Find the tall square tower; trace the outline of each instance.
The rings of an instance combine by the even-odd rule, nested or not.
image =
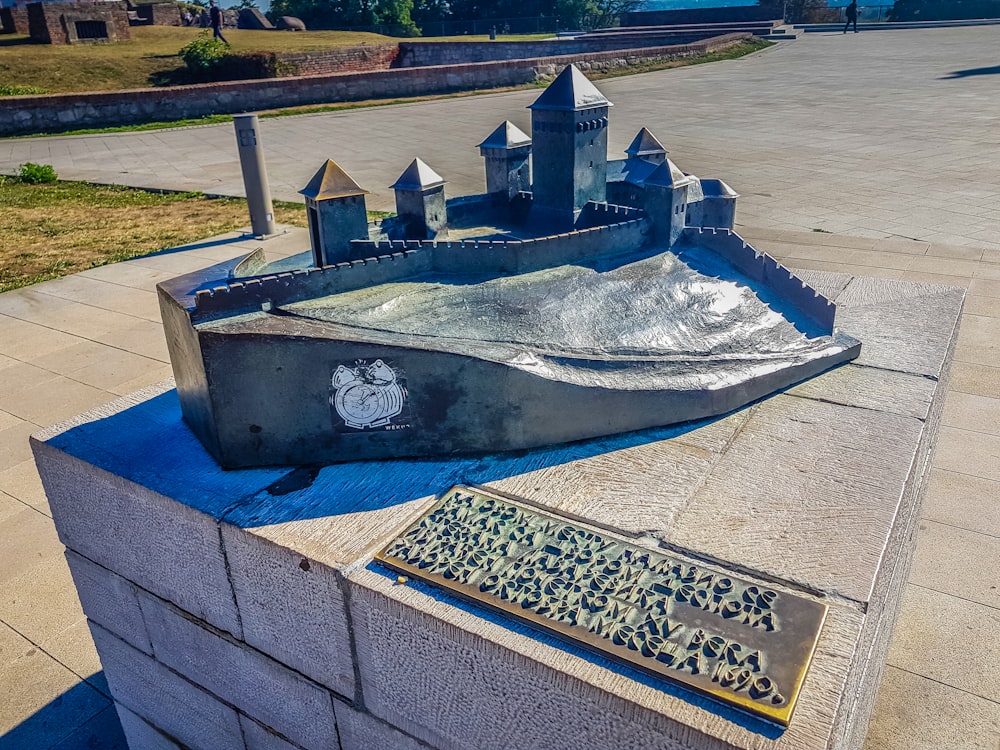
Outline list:
[[[608,110],[612,105],[575,66],[569,65],[530,107],[532,119],[533,163],[532,173],[533,210],[572,223],[588,201],[606,202]]]

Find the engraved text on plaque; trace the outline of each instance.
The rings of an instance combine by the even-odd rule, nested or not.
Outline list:
[[[442,587],[623,662],[674,681],[787,727],[826,615],[827,605],[673,554],[666,554],[632,544],[608,532],[595,530],[479,490],[456,487],[375,557],[391,568]]]

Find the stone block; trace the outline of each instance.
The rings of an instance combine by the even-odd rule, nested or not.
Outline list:
[[[241,633],[235,602],[228,579],[217,519],[235,502],[289,473],[286,468],[223,474],[186,428],[179,428],[176,396],[169,382],[153,386],[100,407],[76,419],[36,433],[31,443],[61,541],[69,548],[219,628],[237,636]]]
[[[237,713],[214,696],[184,679],[157,661],[130,646],[116,636],[95,623],[91,623],[91,630],[99,652],[112,694],[116,701],[182,745],[194,750],[245,750]]]
[[[170,604],[144,593],[141,597],[142,609],[157,660],[267,726],[309,750],[319,750],[337,745],[337,733],[331,695],[327,690],[258,651],[195,622]]]
[[[440,750],[474,747],[478,750],[511,748],[511,731],[517,731],[518,750],[575,750],[581,747],[633,748],[655,750],[706,749],[801,750],[827,748],[850,660],[864,616],[852,606],[832,605],[790,727],[783,731],[660,680],[646,677],[546,635],[419,585],[401,585],[370,568],[351,575],[351,601],[365,709]]]
[[[334,701],[342,750],[373,750],[377,748],[387,750],[423,750],[427,746],[413,738],[406,735],[388,724],[341,701]],[[248,750],[254,750],[248,745]]]
[[[227,632],[240,634],[239,620],[228,580],[216,522],[204,513],[70,455],[47,443],[33,441],[36,459],[60,538],[68,548],[112,571],[120,574]]]
[[[781,395],[754,406],[747,422],[675,521],[674,526],[661,535],[664,541],[751,570],[758,576],[792,581],[808,589],[834,593],[860,602],[868,600],[895,517],[902,487],[907,481],[924,422],[910,417]],[[863,487],[864,501],[857,495]]]
[[[172,740],[120,703],[117,703],[115,707],[130,750],[184,750],[181,746]]]
[[[246,530],[228,524],[223,526],[223,537],[246,642],[343,696],[354,699],[355,681],[344,596],[336,573],[331,567],[310,560],[302,554]]]
[[[239,718],[247,750],[299,750],[299,746],[294,745],[277,734],[272,730],[241,714]],[[339,744],[327,745],[328,750],[338,750]]]
[[[152,649],[139,604],[139,589],[133,583],[67,549],[66,556],[84,612],[90,620],[102,626],[144,653],[152,655]]]
[[[837,326],[865,343],[855,364],[905,372],[936,378],[942,374],[950,343],[955,333],[965,294],[964,290],[931,284],[922,284],[856,276],[837,298]]]

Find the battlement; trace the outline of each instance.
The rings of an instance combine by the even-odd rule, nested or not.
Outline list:
[[[611,254],[626,254],[638,251],[648,242],[649,223],[641,210],[617,206],[596,206],[592,215],[627,219],[550,236],[518,240],[461,240],[457,241],[421,240],[352,241],[352,253],[363,259],[321,267],[240,279],[196,292],[192,318],[195,322],[225,315],[239,314],[408,279],[430,272],[450,274],[497,273],[523,273]]]
[[[836,305],[767,254],[756,250],[732,230],[720,228],[687,228],[684,233],[699,245],[714,251],[727,260],[744,275],[761,284],[790,303],[820,326],[825,334],[833,334],[836,310]]]

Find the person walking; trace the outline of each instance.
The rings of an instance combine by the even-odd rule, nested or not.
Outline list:
[[[221,29],[223,25],[223,16],[222,12],[218,7],[215,0],[210,0],[210,24],[213,31],[213,37],[219,39],[228,46],[229,43],[222,34]]]
[[[849,26],[853,25],[854,33],[858,33],[857,24],[858,9],[857,4],[857,0],[851,0],[851,3],[846,8],[846,21],[843,33],[846,34]]]

